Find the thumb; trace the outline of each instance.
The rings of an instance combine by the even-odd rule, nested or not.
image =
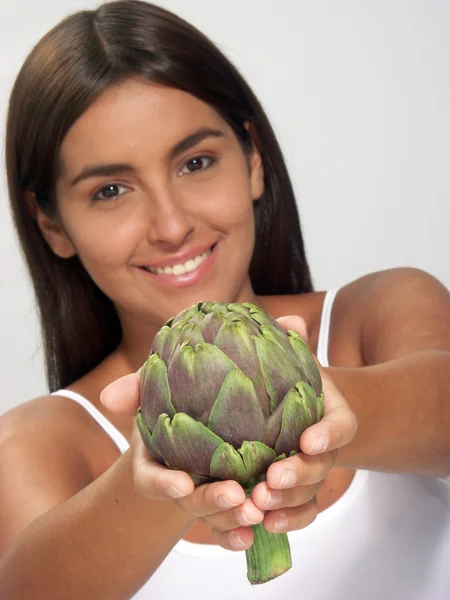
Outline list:
[[[306,429],[303,433],[300,439],[300,445],[302,450],[307,454],[316,454],[331,450],[337,449],[347,444],[352,440],[356,433],[357,427],[357,422],[356,417],[342,393],[338,389],[327,371],[316,361],[322,379],[324,395],[324,415],[322,420]]]
[[[117,413],[129,414],[134,416],[140,405],[140,378],[139,372],[129,374],[118,379],[110,384],[101,392],[100,399],[103,405],[110,411]]]
[[[308,337],[307,328],[305,320],[301,317],[297,315],[291,315],[287,316],[283,316],[276,319],[279,324],[287,331],[289,330],[293,330],[300,335],[301,338],[306,342],[308,341]]]

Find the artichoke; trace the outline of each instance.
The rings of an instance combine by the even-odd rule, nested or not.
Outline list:
[[[150,356],[141,370],[141,404],[137,416],[138,427],[148,452],[158,463],[189,473],[196,485],[213,481],[233,479],[239,482],[249,496],[257,483],[264,480],[268,468],[273,462],[299,452],[299,438],[304,430],[323,417],[323,395],[321,377],[309,348],[295,331],[287,332],[263,310],[251,303],[224,304],[217,302],[200,302],[168,321],[155,336]],[[255,540],[247,555],[248,578],[251,583],[263,583],[287,571],[291,565],[289,543],[286,533],[272,534],[260,524],[254,526]]]

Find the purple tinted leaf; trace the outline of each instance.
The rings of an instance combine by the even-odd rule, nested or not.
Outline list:
[[[158,419],[152,435],[152,443],[168,465],[172,468],[180,469],[189,473],[197,475],[209,476],[212,456],[223,441],[201,423],[182,413],[177,413],[172,420],[167,416],[161,415]]]
[[[265,419],[251,380],[238,370],[234,370],[227,375],[218,395],[217,399],[212,408],[208,424],[208,428],[224,440],[232,444],[235,448],[239,448],[245,440],[254,440],[263,441],[265,433]]]
[[[305,383],[301,382],[294,388],[289,390],[285,400],[280,433],[277,441],[275,445],[275,450],[277,454],[285,453],[287,455],[293,451],[297,452],[301,449],[299,444],[301,434],[311,425],[316,422],[312,415],[312,410],[316,411],[316,396],[312,387]]]
[[[218,347],[205,343],[200,343],[194,348],[187,346],[181,347],[175,352],[168,369],[168,379],[171,392],[171,401],[176,411],[185,413],[204,424],[208,422],[211,409],[215,402],[227,374],[237,367],[232,363]]]
[[[206,343],[214,344],[216,336],[222,325],[226,322],[226,318],[223,314],[219,313],[208,313],[205,317],[200,326],[202,334]]]
[[[205,318],[205,317],[204,313],[200,312],[198,312],[197,315],[193,316],[189,321],[190,324],[200,325]]]
[[[143,421],[140,408],[138,410],[136,419],[138,428],[145,446],[147,450],[154,460],[161,464],[164,464],[164,460],[161,455],[158,451],[153,445],[152,440],[152,435]]]
[[[269,403],[269,397],[267,393],[260,362],[256,350],[255,343],[253,339],[251,327],[244,321],[227,321],[221,328],[217,334],[215,343],[235,364],[252,382],[263,413],[266,417],[270,414]]]
[[[182,344],[188,345],[192,347],[196,346],[198,343],[202,343],[205,341],[202,335],[200,327],[196,324],[190,323],[185,325],[179,336],[179,343]]]
[[[159,331],[154,338],[152,345],[152,353],[157,353],[161,358],[163,355],[163,351],[166,340],[170,332],[170,326],[164,325]]]
[[[172,322],[172,326],[176,324],[181,321],[185,323],[189,322],[193,317],[199,313],[199,309],[197,304],[180,312],[173,318]]]
[[[171,402],[171,395],[167,375],[167,369],[164,362],[157,354],[153,354],[144,365],[140,373],[140,397],[142,418],[149,430],[153,431],[157,419],[160,414],[165,413],[171,417],[175,415],[175,410]]]
[[[180,335],[184,327],[184,322],[180,321],[172,326],[169,332],[166,337],[161,357],[167,365],[168,364],[174,352],[179,344]]]
[[[272,413],[283,399],[290,388],[294,386],[298,381],[302,381],[305,376],[297,360],[278,343],[276,337],[271,329],[263,327],[262,334],[254,338],[256,347],[262,370],[267,391],[270,398],[270,409]]]
[[[322,393],[322,382],[320,374],[312,353],[310,349],[298,333],[291,330],[288,333],[288,339],[299,359],[306,376],[306,379],[314,389],[317,397]]]

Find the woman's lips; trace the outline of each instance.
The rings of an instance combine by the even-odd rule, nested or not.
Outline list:
[[[195,285],[207,274],[212,267],[216,259],[218,243],[213,246],[209,255],[203,262],[190,272],[177,275],[173,274],[155,274],[142,267],[140,269],[145,275],[153,279],[157,283],[161,284],[168,287],[186,287]]]

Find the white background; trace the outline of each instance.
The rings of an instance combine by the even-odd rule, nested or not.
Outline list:
[[[310,264],[317,290],[339,286],[365,273],[398,266],[413,266],[429,271],[450,287],[450,1],[444,0],[163,0],[157,3],[180,14],[208,34],[238,66],[260,98],[278,134],[295,185]],[[46,391],[45,381],[34,301],[12,228],[7,201],[3,159],[0,171],[0,255],[1,279],[0,310],[0,412]],[[94,8],[97,3],[87,0],[0,0],[0,125],[3,144],[7,101],[12,82],[27,53],[40,37],[66,14],[82,8]]]

